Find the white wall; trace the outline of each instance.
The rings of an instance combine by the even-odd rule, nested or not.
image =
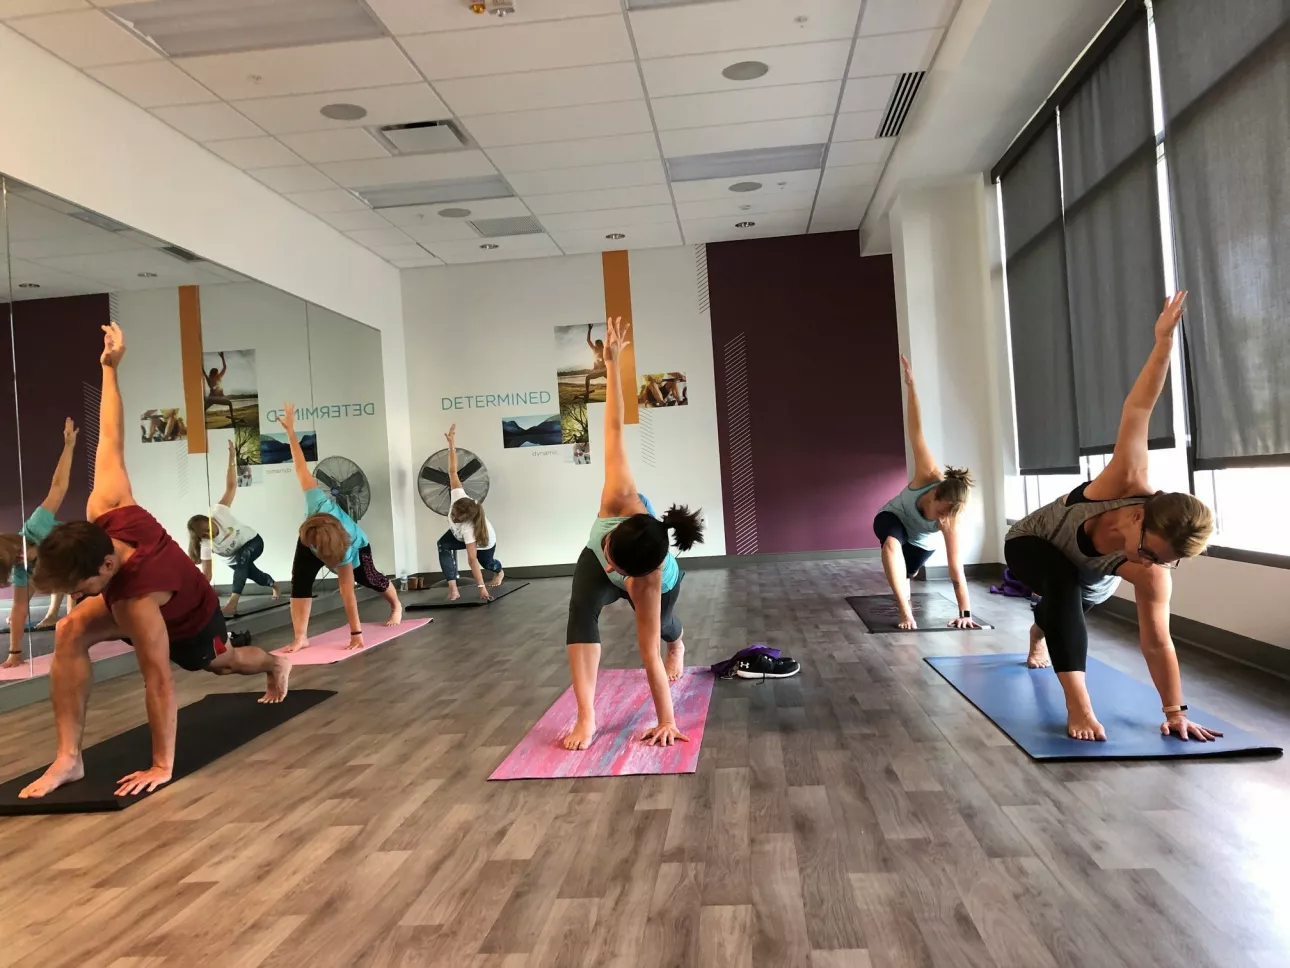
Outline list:
[[[968,467],[978,483],[959,526],[965,563],[1002,561],[1003,495],[1002,424],[996,382],[998,342],[1003,336],[991,286],[987,239],[986,191],[983,179],[973,178],[904,192],[893,206],[891,220],[900,344],[914,368],[927,443],[941,465]],[[913,466],[907,443],[907,462]]]
[[[501,418],[558,411],[553,328],[604,321],[605,303],[601,256],[584,255],[528,261],[410,270],[403,273],[410,403],[418,416],[413,433],[414,466],[445,446],[443,434],[455,420],[459,445],[478,454],[489,470],[492,486],[484,507],[499,533],[498,557],[508,566],[573,563],[585,542],[598,508],[603,479],[603,406],[592,404],[590,416],[593,464],[576,467],[548,449],[502,449]],[[627,441],[636,483],[660,511],[673,502],[704,508],[709,538],[694,553],[718,554],[725,547],[713,374],[710,317],[699,305],[693,248],[632,251],[630,258],[637,373],[680,370],[687,374],[690,406],[646,413],[654,441],[653,467],[641,455],[642,426],[627,427]],[[534,390],[551,392],[551,404],[444,411],[442,398]],[[417,501],[418,570],[438,571],[436,542],[448,523]]]

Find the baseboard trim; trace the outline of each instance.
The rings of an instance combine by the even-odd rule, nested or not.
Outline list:
[[[1290,650],[1217,627],[1172,614],[1170,621],[1172,637],[1178,641],[1276,676],[1290,680]],[[1138,627],[1136,604],[1130,600],[1113,597],[1097,608],[1097,612]]]
[[[964,570],[965,577],[970,580],[988,581],[993,583],[1002,580],[1005,566],[1001,563],[977,563],[965,565]],[[947,566],[925,566],[913,580],[922,581],[939,581],[950,580],[950,571]]]

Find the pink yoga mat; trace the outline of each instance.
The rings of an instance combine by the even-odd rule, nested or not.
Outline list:
[[[296,666],[331,664],[370,652],[378,646],[409,632],[429,624],[434,619],[404,619],[399,626],[387,627],[379,623],[364,623],[362,627],[365,645],[363,649],[347,650],[350,638],[348,625],[309,638],[309,648],[288,654],[285,648],[274,650],[274,654],[284,655]]]
[[[0,669],[0,682],[22,680],[48,675],[53,659],[52,653],[39,656],[32,662],[26,660],[19,666],[7,669]],[[130,646],[118,639],[95,644],[90,650],[91,661],[98,660],[127,653],[132,651]]]
[[[599,671],[595,702],[598,732],[589,750],[573,752],[564,750],[559,742],[576,723],[576,699],[570,686],[489,778],[493,780],[694,773],[697,766],[714,679],[708,668],[690,669],[670,688],[678,727],[690,740],[668,748],[648,746],[639,739],[657,720],[644,669]]]

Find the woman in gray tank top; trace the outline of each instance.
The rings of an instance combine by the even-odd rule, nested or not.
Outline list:
[[[1062,684],[1068,712],[1068,736],[1083,740],[1106,740],[1106,732],[1096,717],[1084,677],[1088,647],[1084,610],[1109,598],[1122,577],[1133,585],[1137,606],[1141,649],[1160,697],[1165,718],[1160,732],[1186,740],[1209,741],[1219,734],[1187,719],[1178,663],[1169,632],[1170,572],[1180,560],[1202,553],[1214,527],[1210,509],[1190,494],[1153,491],[1148,481],[1148,423],[1168,373],[1174,338],[1187,294],[1178,293],[1168,300],[1155,326],[1155,346],[1125,402],[1112,459],[1096,478],[1016,523],[1006,536],[1005,557],[1011,572],[1040,595],[1030,636],[1030,668],[1053,667]]]
[[[908,584],[934,552],[933,536],[939,531],[943,535],[950,572],[960,614],[948,624],[957,628],[980,628],[971,616],[970,598],[960,559],[956,527],[958,514],[966,504],[973,483],[968,470],[950,467],[943,472],[932,455],[922,432],[920,409],[911,367],[903,355],[901,360],[907,392],[908,435],[915,462],[914,474],[909,484],[880,510],[874,521],[874,531],[881,544],[884,572],[900,610],[899,629],[913,629],[917,627],[910,603]]]

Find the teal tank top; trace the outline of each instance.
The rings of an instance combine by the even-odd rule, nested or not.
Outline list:
[[[911,486],[905,488],[880,510],[894,513],[904,526],[910,544],[926,550],[932,546],[931,536],[940,530],[940,522],[934,519],[929,521],[918,508],[918,502],[924,494],[935,489],[943,481],[937,480],[921,488],[916,489]]]
[[[597,518],[593,524],[587,547],[592,550],[611,582],[626,592],[626,576],[619,573],[607,571],[609,566],[603,550],[603,544],[605,537],[624,521],[628,519],[626,515],[621,517]],[[662,585],[661,590],[665,594],[673,589],[679,580],[680,570],[676,559],[669,550],[662,566]],[[638,494],[648,513],[653,517],[657,517],[653,507],[644,495]]]

